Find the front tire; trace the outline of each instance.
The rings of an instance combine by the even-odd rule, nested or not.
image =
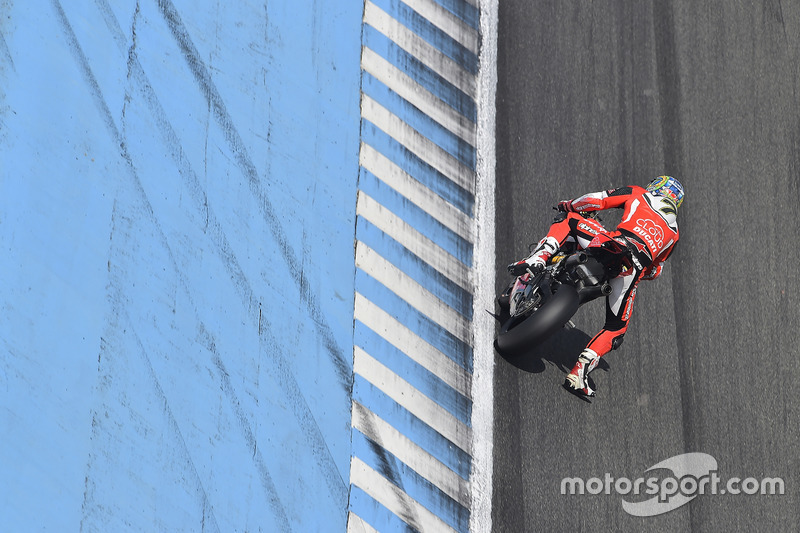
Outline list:
[[[543,303],[541,307],[526,318],[514,317],[509,319],[502,325],[496,341],[496,346],[499,351],[506,352],[516,352],[540,343],[552,335],[572,317],[580,306],[580,298],[576,289],[569,285],[560,285],[557,291]]]

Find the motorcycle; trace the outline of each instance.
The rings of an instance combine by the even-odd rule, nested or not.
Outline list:
[[[558,250],[548,262],[543,270],[535,271],[529,268],[525,273],[517,277],[496,299],[501,311],[496,317],[501,324],[495,343],[497,350],[506,353],[514,353],[542,342],[567,325],[572,325],[571,319],[582,304],[612,293],[610,281],[631,267],[632,255],[629,247],[624,238],[601,234],[584,249],[577,249],[576,243],[569,243]]]

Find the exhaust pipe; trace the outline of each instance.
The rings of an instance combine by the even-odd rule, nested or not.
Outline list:
[[[586,263],[588,259],[588,255],[583,252],[579,252],[570,256],[564,261],[564,265],[567,269],[571,268],[580,264]]]
[[[613,289],[609,283],[605,282],[602,285],[585,287],[580,290],[579,294],[581,298],[581,302],[583,303],[601,296],[606,296],[610,295]]]

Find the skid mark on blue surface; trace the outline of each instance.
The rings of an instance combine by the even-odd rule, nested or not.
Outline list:
[[[368,441],[372,443],[372,451],[371,456],[374,460],[369,466],[379,472],[394,485],[405,492],[404,481],[401,470],[401,466],[394,456],[382,447]],[[416,522],[415,517],[416,513],[410,506],[403,502],[403,509],[402,514],[412,523]],[[358,436],[360,432],[354,430],[352,436],[354,443],[358,442]],[[363,458],[360,453],[353,453],[353,457],[358,457],[363,460]]]
[[[396,402],[382,391],[360,376],[356,374],[354,384],[353,399],[366,406],[373,412],[403,434],[409,436],[419,446],[465,480],[469,479],[471,464],[469,455],[449,441],[438,432]]]
[[[271,507],[282,526],[282,530],[288,530],[288,520],[280,502],[279,493],[272,479],[266,462],[259,448],[250,422],[242,407],[242,402],[230,379],[230,375],[216,347],[216,340],[198,318],[198,335],[201,342],[211,355],[212,362],[217,371],[217,377],[221,388],[238,421],[240,429],[260,477],[262,485],[267,493]],[[307,437],[307,442],[314,457],[319,461],[330,490],[338,495],[339,501],[344,501],[346,487],[334,465],[328,449],[292,375],[280,354],[274,352],[269,371],[276,373],[276,382],[283,387],[283,396],[290,401],[296,418]],[[170,258],[172,270],[178,271],[172,251],[161,233],[162,247]],[[123,249],[111,254],[112,271],[120,261],[125,261],[126,253]],[[261,333],[263,346],[277,346],[266,327]],[[184,278],[179,276],[180,283],[187,297],[192,300],[191,290]],[[120,291],[121,287],[129,285],[123,280],[117,279],[111,286],[112,290]],[[114,302],[125,300],[122,296],[116,296]],[[112,310],[112,320],[118,310]],[[158,226],[151,218],[150,224]],[[192,303],[191,307],[196,310],[196,304]],[[169,406],[165,397],[165,407]],[[154,380],[157,375],[152,371]],[[144,205],[146,211],[150,205]],[[142,208],[134,211],[141,212]]]
[[[238,395],[230,380],[230,376],[216,348],[214,340],[201,323],[199,334],[203,343],[212,355],[213,363],[218,372],[218,378],[224,393],[234,411],[240,430],[243,434],[256,466],[262,485],[266,490],[270,507],[276,515],[280,526],[290,531],[289,522],[281,501],[279,492],[274,483],[266,463],[257,443],[250,421],[242,408]]]
[[[5,38],[4,34],[0,29],[0,57],[2,57],[3,61],[7,63],[10,67],[12,71],[15,70],[13,59],[8,48]]]
[[[190,474],[202,508],[202,523],[214,531],[220,531],[217,519],[197,467],[189,451],[186,440],[170,407],[169,402],[142,342],[124,308],[121,304],[125,299],[118,288],[122,285],[122,281],[118,279],[109,286],[113,292],[109,297],[113,305],[98,359],[98,374],[102,375],[104,371],[102,367],[108,358],[116,355],[117,347],[108,344],[119,331],[131,330],[136,352],[140,355],[143,365],[154,387],[158,401],[163,406],[170,430],[173,434],[178,446],[180,455]],[[91,456],[87,465],[82,508],[81,530],[83,530],[90,515],[94,510],[94,490],[91,472],[93,465]],[[92,415],[92,441],[98,440],[102,425],[101,419],[108,416],[95,410]],[[105,389],[107,381],[101,380],[101,389]],[[283,509],[274,509],[279,517]],[[116,269],[112,269],[111,275],[116,276]],[[111,391],[103,390],[106,395]]]
[[[394,484],[400,488],[409,496],[429,510],[446,523],[458,531],[466,531],[468,527],[468,514],[465,508],[383,448],[358,431],[353,431],[353,454],[365,462],[368,466],[381,473]]]
[[[251,424],[242,407],[243,403],[230,379],[230,375],[216,347],[216,342],[213,336],[198,317],[198,335],[199,339],[210,355],[221,388],[239,424],[240,430],[249,449],[248,455],[252,457],[274,512],[282,525],[282,530],[288,530],[288,521],[280,503],[279,492],[274,483],[265,459],[259,447]],[[281,385],[283,396],[289,403],[306,437],[306,443],[322,470],[329,488],[339,501],[344,501],[346,486],[335,467],[326,444],[284,359],[275,351],[267,371],[276,375],[275,381]],[[269,333],[269,328],[265,327],[260,333],[262,345],[272,347],[278,345]],[[191,289],[183,278],[179,277],[181,285],[190,301],[192,301]],[[121,251],[111,254],[112,265],[117,265],[117,256],[124,260],[125,252]],[[118,279],[111,287],[116,289],[129,284]],[[166,242],[162,243],[170,258],[174,255]],[[172,268],[177,270],[177,266],[173,262]],[[196,310],[196,304],[192,303],[191,307]]]
[[[261,179],[240,135],[232,120],[208,70],[193,43],[177,11],[170,0],[158,0],[158,6],[187,63],[222,130],[239,167],[247,178],[269,228],[293,279],[298,288],[298,293],[306,305],[307,310],[327,351],[336,367],[341,386],[349,391],[351,376],[349,358],[338,344],[317,300],[315,292],[311,289],[295,252],[288,240],[272,204],[262,188]]]
[[[134,219],[142,220],[125,211],[115,211],[115,226],[111,235],[112,249],[109,255],[110,285],[112,308],[109,316],[107,336],[112,337],[120,330],[124,333],[130,329],[146,370],[170,419],[170,426],[173,422],[170,406],[140,335],[136,333],[137,326],[128,318],[124,305],[128,301],[122,290],[130,285],[130,281],[121,277],[126,270],[126,262],[130,255],[127,250],[132,229],[125,227],[121,229],[118,225],[123,220],[127,227]],[[223,362],[216,351],[213,340],[205,329],[203,323],[199,322],[200,335],[212,355],[213,364],[217,369],[220,386],[235,414],[257,470],[271,510],[279,525],[285,530],[289,530],[289,523],[278,492],[263,456],[258,448],[250,422],[242,409],[240,401]],[[140,193],[137,206],[126,206],[137,215],[146,214],[144,223],[149,223],[162,238],[162,248],[169,258],[173,270],[177,270],[172,251],[164,239],[160,226],[153,218],[151,206]],[[84,522],[92,507],[89,472],[87,472],[87,488],[83,502]],[[118,346],[111,347],[104,343],[99,358],[101,365],[103,360],[117,356]],[[207,496],[204,490],[200,492],[203,498],[204,518],[207,510],[213,514],[211,506],[207,503]],[[185,284],[185,280],[179,276],[183,290],[191,301],[191,289]],[[186,449],[186,444],[179,429],[175,423],[176,435],[180,441],[179,445]],[[196,468],[187,453],[187,458],[192,470],[196,472]],[[91,471],[91,459],[86,469]]]
[[[132,161],[85,57],[59,3],[55,0],[53,1],[65,34],[90,88],[96,104],[104,117],[110,133],[120,148],[120,156],[126,161],[129,175],[134,183],[135,195],[142,206],[137,211],[153,225],[161,245],[168,253],[171,266],[174,271],[179,271],[174,254],[155,215],[137,174]],[[286,387],[285,396],[290,399],[297,418],[307,437],[315,458],[319,463],[331,493],[338,493],[340,502],[345,500],[347,488],[336,467],[325,442],[295,381],[280,355],[276,353],[274,363],[282,378],[279,382]],[[253,453],[265,492],[276,495],[272,500],[277,501],[277,493],[269,475],[265,460],[256,447],[252,429],[239,406],[240,402],[230,381],[221,359],[217,353],[214,357],[214,363],[218,370],[222,388],[240,423],[240,428],[247,442],[252,444]],[[232,269],[235,285],[246,294],[245,300],[253,301],[252,291],[234,257],[223,249],[223,257],[226,267]],[[275,342],[268,333],[268,329],[264,327],[261,331],[266,346],[276,346]],[[281,509],[275,508],[282,522],[286,522],[285,513]],[[208,348],[213,352],[213,341],[206,332],[205,337],[208,342]],[[184,287],[187,294],[191,294],[190,287]],[[224,238],[221,232],[219,238]]]
[[[372,527],[381,533],[415,533],[417,532],[396,515],[370,496],[357,486],[351,487],[350,502],[350,507],[353,512],[363,519]]]
[[[252,287],[215,216],[204,191],[184,154],[174,130],[168,121],[160,103],[135,56],[131,54],[129,58],[129,72],[135,80],[146,101],[170,152],[176,160],[179,171],[194,200],[194,207],[208,223],[207,235],[215,247],[246,309],[251,309],[250,318],[259,329],[259,334],[263,337],[265,346],[278,346],[277,341],[271,337],[269,324],[273,319],[255,313],[259,310],[258,298],[254,294]],[[300,388],[282,355],[275,350],[273,363],[282,377],[278,381],[282,386],[286,398],[290,400],[293,412],[320,467],[331,493],[343,498],[346,485],[337,468],[318,425],[315,420]],[[122,147],[124,159],[130,164],[130,174],[134,179],[137,193],[145,207],[147,217],[159,231],[161,244],[170,251],[170,258],[175,272],[179,270],[169,243],[163,232],[127,152]],[[118,43],[125,42],[120,29],[108,5],[101,1],[102,10]],[[102,108],[115,138],[119,139],[119,134],[98,88],[96,101]],[[73,35],[70,31],[77,55],[83,58],[84,74],[91,80],[95,80]],[[345,362],[347,375],[351,374],[351,364]],[[245,435],[252,434],[251,430],[244,426]],[[120,139],[118,145],[125,146]],[[61,20],[68,25],[65,17]],[[97,87],[96,81],[91,86]]]
[[[116,124],[98,83],[90,67],[86,56],[81,47],[59,0],[51,0],[51,2],[63,31],[69,48],[79,66],[85,82],[99,112],[114,141],[120,148],[120,155],[130,168],[134,168],[122,136]]]

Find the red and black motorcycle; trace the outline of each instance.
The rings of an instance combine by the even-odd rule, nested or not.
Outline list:
[[[578,250],[575,243],[568,243],[555,253],[542,271],[529,270],[515,279],[497,299],[500,311],[496,316],[501,325],[494,346],[503,353],[514,353],[541,343],[567,324],[582,304],[611,293],[612,288],[609,282],[631,266],[632,255],[624,239],[601,234],[586,249]]]

